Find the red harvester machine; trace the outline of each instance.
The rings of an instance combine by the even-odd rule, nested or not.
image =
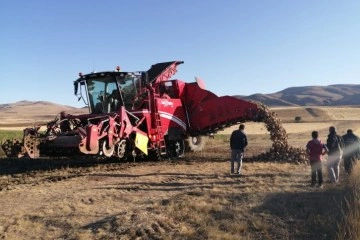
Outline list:
[[[144,157],[153,160],[183,156],[186,142],[189,149],[194,151],[203,149],[206,137],[226,127],[245,121],[261,121],[262,117],[256,104],[229,96],[218,97],[213,93],[204,89],[204,85],[201,80],[191,83],[186,83],[180,80],[169,80],[177,71],[177,66],[184,62],[177,61],[154,64],[148,71],[138,72],[122,72],[119,67],[115,72],[101,72],[82,75],[74,82],[75,95],[82,99],[89,108],[89,114],[77,115],[71,115],[64,112],[59,113],[55,120],[46,124],[46,131],[40,133],[40,126],[24,129],[23,141],[7,140],[1,145],[8,156],[26,156],[32,158],[36,158],[44,156],[67,156],[80,153],[125,159],[129,156],[136,157]]]

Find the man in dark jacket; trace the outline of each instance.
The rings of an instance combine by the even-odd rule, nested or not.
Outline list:
[[[231,174],[241,174],[242,160],[244,155],[244,151],[248,143],[246,134],[244,133],[245,126],[244,124],[240,124],[239,129],[232,132],[230,139],[231,157]],[[234,171],[234,164],[235,160],[237,163],[237,169],[235,173]]]
[[[342,137],[337,134],[336,131],[335,127],[331,126],[329,129],[329,134],[327,139],[327,143],[326,145],[329,151],[328,156],[327,166],[328,170],[329,178],[332,183],[337,183],[339,180],[340,168],[340,164],[342,157],[343,152],[344,144]]]
[[[343,155],[344,161],[344,165],[345,171],[349,174],[351,173],[354,165],[355,165],[360,153],[360,142],[359,137],[355,135],[351,129],[348,129],[346,134],[342,136],[342,137],[344,141],[345,147]]]

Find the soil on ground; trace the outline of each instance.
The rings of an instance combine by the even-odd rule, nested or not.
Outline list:
[[[6,160],[2,160],[8,168],[2,170],[0,198],[0,239],[334,239],[336,222],[340,216],[337,208],[343,196],[345,178],[340,185],[325,184],[323,189],[310,187],[309,176],[310,168],[306,165],[301,165],[278,163],[244,162],[242,175],[230,175],[228,157],[214,158],[199,155],[175,161],[126,163],[94,163],[89,166],[46,163],[39,164],[39,170],[33,167],[15,168]],[[240,225],[229,229],[225,227],[234,223]],[[220,233],[210,233],[220,227]],[[202,218],[205,226],[201,226]],[[5,171],[13,173],[7,175]]]

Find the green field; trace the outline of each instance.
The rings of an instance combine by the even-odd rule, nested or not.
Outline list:
[[[5,138],[5,139],[14,138],[21,138],[23,134],[23,131],[17,130],[0,130],[0,138],[1,140]]]
[[[12,139],[16,138],[21,139],[23,135],[23,131],[17,130],[0,130],[0,140],[1,146],[3,142],[8,139]],[[0,157],[5,157],[5,155],[2,148],[0,148]]]

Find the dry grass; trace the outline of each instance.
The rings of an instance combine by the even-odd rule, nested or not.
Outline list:
[[[299,115],[302,119],[302,122],[317,122],[340,121],[348,121],[359,120],[360,108],[356,106],[352,107],[350,106],[338,107],[311,106],[307,107],[275,107],[270,109],[276,112],[279,118],[283,120],[283,122],[294,122],[295,117]]]
[[[348,186],[349,190],[347,194],[344,198],[343,209],[343,217],[342,221],[339,225],[339,230],[337,235],[337,239],[339,240],[356,239],[360,239],[360,180],[360,164],[357,164],[354,169],[354,171],[350,177]]]

